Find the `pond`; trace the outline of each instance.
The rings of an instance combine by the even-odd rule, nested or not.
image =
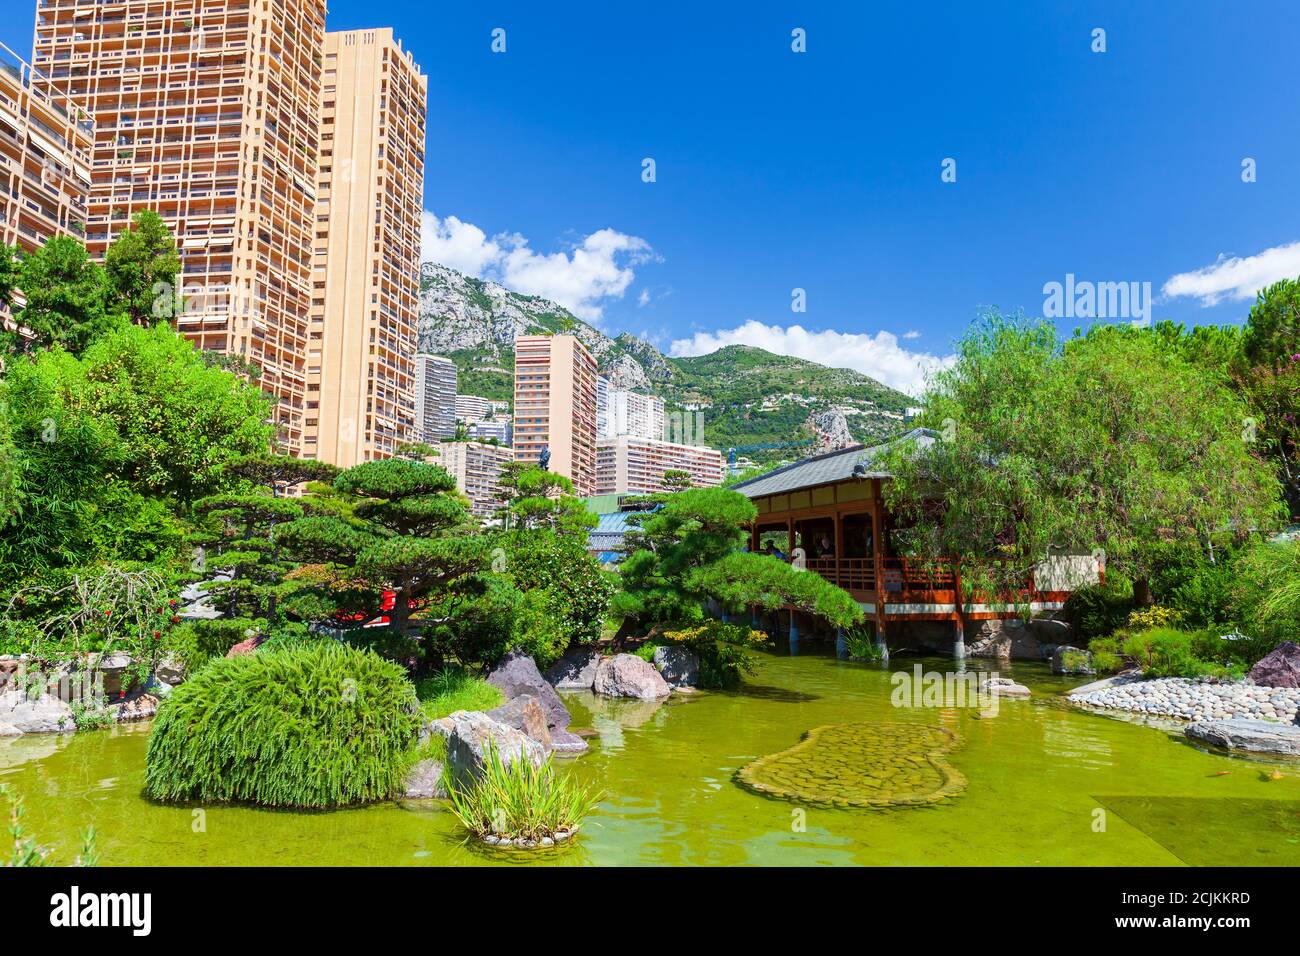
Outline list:
[[[1058,695],[1080,681],[1055,677],[1041,664],[1003,664],[1000,673],[1032,688],[1032,700],[1001,699],[994,715],[969,707],[892,707],[890,673],[914,668],[952,671],[953,661],[898,659],[891,668],[814,656],[764,656],[756,672],[738,692],[685,694],[657,704],[568,695],[574,727],[591,727],[591,752],[566,766],[606,792],[575,845],[545,852],[499,851],[465,843],[454,819],[440,803],[391,803],[335,812],[302,813],[235,807],[165,807],[141,797],[148,726],[136,725],[70,736],[0,739],[0,778],[26,796],[28,830],[66,862],[75,855],[82,826],[96,826],[102,865],[463,865],[467,864],[912,865],[1300,865],[1300,765],[1206,753],[1167,731],[1070,709]],[[737,772],[758,759],[788,751],[809,731],[829,728],[809,746],[761,765],[756,774],[807,795],[826,793],[883,795],[925,793],[914,805],[845,807],[754,792],[737,781]]]

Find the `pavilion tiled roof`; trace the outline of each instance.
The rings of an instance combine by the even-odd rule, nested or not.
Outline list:
[[[914,441],[919,449],[932,445],[939,435],[932,430],[916,428],[881,444],[870,446],[859,445],[801,460],[732,486],[731,489],[752,498],[784,493],[847,480],[851,478],[885,478],[891,476],[876,464],[887,450],[899,443]]]

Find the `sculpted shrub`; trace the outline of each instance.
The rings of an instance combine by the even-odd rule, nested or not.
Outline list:
[[[419,722],[415,691],[402,669],[370,652],[325,641],[213,661],[172,692],[162,704],[152,730],[147,753],[146,790],[151,797],[165,801],[246,802],[265,806],[325,808],[385,799],[399,791],[412,758]]]

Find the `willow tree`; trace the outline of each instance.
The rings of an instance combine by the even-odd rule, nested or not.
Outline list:
[[[401,638],[416,636],[425,623],[411,616],[413,606],[437,599],[464,582],[491,569],[491,553],[488,541],[478,534],[463,497],[456,490],[456,479],[440,466],[396,458],[362,463],[340,473],[333,482],[334,492],[355,497],[351,520],[337,514],[309,514],[279,527],[276,540],[303,559],[324,564],[332,573],[321,589],[323,598],[333,593],[351,596],[359,590],[369,594],[376,610],[385,591],[393,593],[393,606],[389,613],[391,631]]]
[[[895,540],[910,554],[961,558],[967,581],[1002,587],[1022,580],[1038,561],[1055,552],[1102,552],[1107,567],[1118,567],[1134,580],[1137,601],[1150,599],[1146,582],[1162,545],[1179,542],[1211,552],[1218,542],[1276,524],[1281,517],[1278,483],[1253,440],[1251,411],[1222,372],[1177,355],[1147,330],[1103,324],[1061,343],[1048,323],[990,313],[980,319],[959,345],[955,364],[937,375],[917,424],[934,429],[939,439],[925,448],[906,442],[893,447],[883,465],[894,477],[885,483],[886,503],[899,520]]]

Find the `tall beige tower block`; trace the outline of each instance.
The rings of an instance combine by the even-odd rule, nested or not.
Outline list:
[[[326,33],[320,110],[321,140],[312,270],[313,292],[307,371],[305,454],[343,467],[391,456],[399,443],[424,439],[416,422],[416,369],[420,235],[423,183],[427,80],[409,54],[386,28]]]
[[[550,453],[549,470],[572,479],[578,495],[589,496],[596,494],[596,441],[597,365],[590,352],[576,337],[568,335],[518,337],[515,341],[514,449],[516,461],[537,464],[545,447]]]
[[[260,370],[260,386],[277,400],[271,418],[279,426],[282,447],[291,454],[302,451],[306,387],[308,319],[313,290],[311,263],[325,13],[325,0],[125,0],[91,3],[80,0],[41,0],[36,10],[33,64],[95,120],[86,244],[99,257],[136,210],[156,209],[176,236],[182,259],[186,307],[176,324],[199,347],[241,356]]]

